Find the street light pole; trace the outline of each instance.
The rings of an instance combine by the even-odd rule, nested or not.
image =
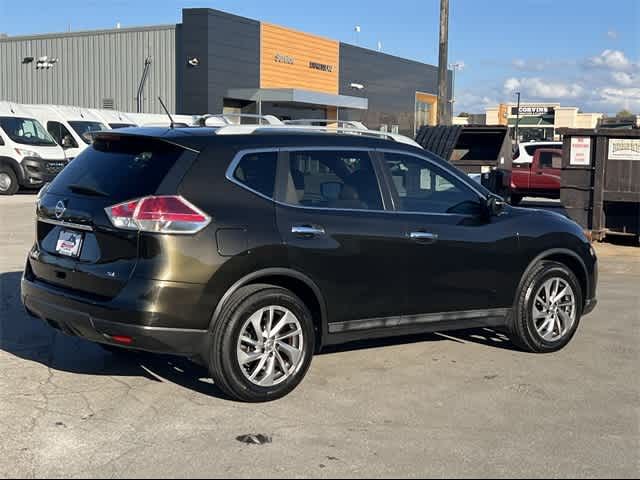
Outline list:
[[[519,130],[520,110],[520,106],[521,92],[516,92],[517,98],[517,114],[515,130],[515,137],[516,147],[519,143]]]
[[[456,71],[462,69],[463,65],[462,63],[455,63],[448,66],[451,68],[452,72],[452,84],[451,107],[451,113],[453,117],[454,111],[454,105],[456,100],[455,93],[455,91]]]

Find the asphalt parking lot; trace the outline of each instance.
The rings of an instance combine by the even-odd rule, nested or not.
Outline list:
[[[265,477],[483,477],[638,477],[640,473],[640,248],[598,244],[601,271],[598,309],[584,320],[575,339],[562,353],[540,356],[514,351],[506,337],[496,331],[482,330],[438,334],[344,346],[316,357],[306,381],[290,396],[272,404],[246,405],[224,400],[203,369],[180,359],[149,355],[118,357],[80,339],[66,337],[25,314],[19,300],[19,282],[25,256],[34,236],[34,194],[0,199],[0,477]],[[247,445],[236,440],[243,434],[264,434],[273,440],[266,445]]]

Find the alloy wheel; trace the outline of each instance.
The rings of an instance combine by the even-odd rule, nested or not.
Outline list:
[[[261,387],[271,387],[282,383],[295,374],[303,363],[304,355],[304,341],[302,328],[299,319],[289,310],[281,306],[271,305],[260,309],[248,318],[242,328],[237,347],[237,356],[240,367],[245,377],[254,384]]]
[[[565,279],[558,277],[552,277],[544,282],[537,291],[533,301],[532,312],[532,316],[535,328],[537,332],[543,340],[550,342],[554,342],[563,338],[572,328],[576,320],[577,308],[575,294],[572,287]]]

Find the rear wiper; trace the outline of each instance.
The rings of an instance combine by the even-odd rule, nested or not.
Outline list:
[[[73,192],[87,195],[98,196],[108,197],[111,196],[107,193],[94,187],[78,184],[70,184],[67,188]]]

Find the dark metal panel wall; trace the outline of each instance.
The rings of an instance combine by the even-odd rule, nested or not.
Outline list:
[[[223,106],[223,98],[228,90],[234,88],[259,88],[260,52],[260,26],[259,22],[214,10],[206,9],[184,9],[183,14],[182,33],[184,58],[178,60],[178,68],[183,69],[182,102],[182,113],[194,114],[209,113],[221,113]],[[189,67],[187,61],[189,57],[197,57],[200,61],[200,67]]]
[[[369,128],[376,129],[380,128],[381,124],[399,125],[401,134],[414,136],[415,96],[416,91],[437,95],[438,72],[437,67],[343,43],[340,46],[340,94],[369,98],[369,109],[365,111],[340,111],[340,119],[358,120],[364,122]],[[364,85],[361,91],[351,87],[352,83]]]

